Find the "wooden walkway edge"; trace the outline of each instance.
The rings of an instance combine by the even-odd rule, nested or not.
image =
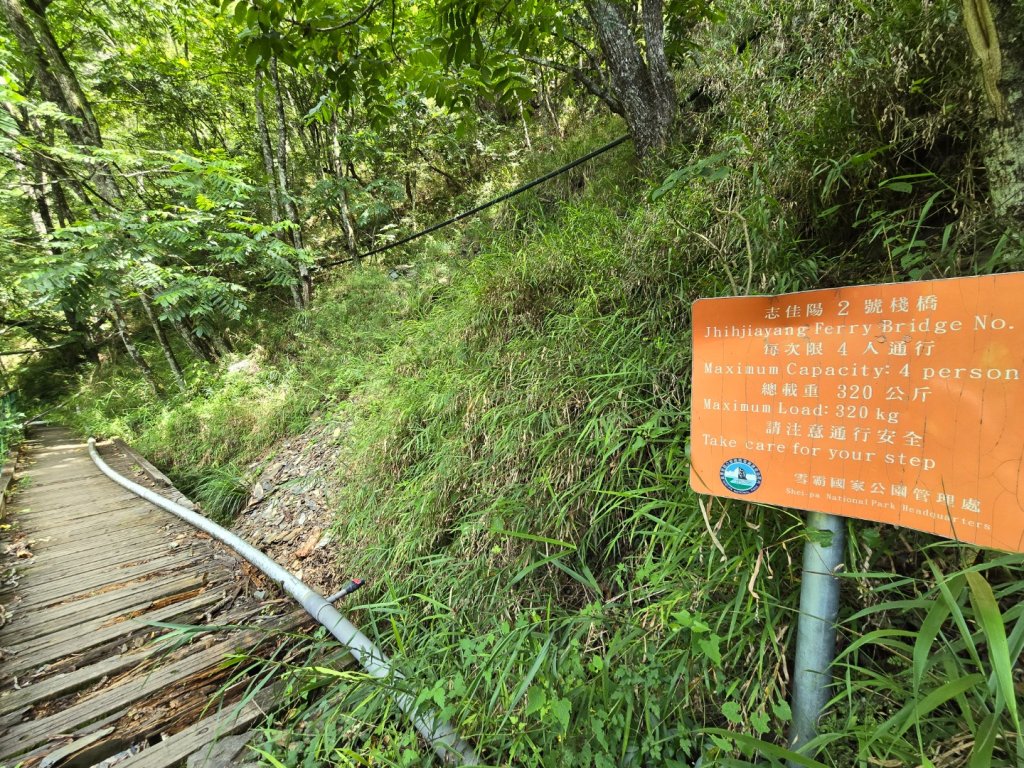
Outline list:
[[[112,483],[91,462],[84,442],[56,426],[35,428],[18,466],[14,488],[0,522],[0,768],[69,767],[169,768],[179,765],[235,765],[243,760],[233,755],[244,748],[244,739],[223,742],[235,750],[213,749],[214,741],[253,727],[266,716],[258,698],[239,705],[249,680],[234,680],[223,661],[228,654],[262,645],[264,654],[288,640],[279,630],[296,628],[301,621],[288,601],[257,599],[252,593],[267,585],[233,553],[183,522]],[[115,470],[174,499],[176,492],[139,471],[139,461],[119,445],[100,446],[105,459]],[[151,623],[245,625],[246,630],[201,632],[180,647],[153,642],[174,633]],[[227,689],[218,706],[209,706],[212,696]]]

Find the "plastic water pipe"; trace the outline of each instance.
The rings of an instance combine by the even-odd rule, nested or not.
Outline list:
[[[818,512],[808,512],[807,523],[811,535],[804,547],[803,567],[793,680],[792,721],[789,740],[791,749],[803,754],[804,746],[817,734],[817,722],[829,699],[832,682],[831,665],[835,657],[836,625],[839,607],[839,582],[835,575],[844,560],[845,544],[845,522],[843,518]],[[832,538],[825,547],[818,532],[829,532]]]
[[[99,455],[93,438],[89,438],[88,445],[92,460],[105,475],[119,485],[207,533],[233,550],[259,569],[293,598],[316,620],[347,648],[368,674],[379,679],[402,680],[403,676],[395,670],[387,656],[366,636],[320,595],[262,552],[232,533],[199,514],[169,500],[151,490],[131,481],[112,470]],[[469,766],[483,764],[472,747],[458,736],[451,724],[438,718],[428,709],[416,706],[414,696],[391,687],[391,696],[400,709],[408,716],[417,730],[442,760],[451,764]]]

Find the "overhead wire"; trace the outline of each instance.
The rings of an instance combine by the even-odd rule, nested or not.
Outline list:
[[[450,218],[393,242],[375,248],[358,255],[354,255],[317,264],[314,269],[320,270],[355,261],[393,249],[458,222],[521,194],[621,145],[632,137],[626,134],[564,165],[499,196]]]

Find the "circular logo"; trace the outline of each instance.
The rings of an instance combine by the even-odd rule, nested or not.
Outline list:
[[[722,466],[720,472],[720,478],[723,484],[728,490],[740,494],[750,494],[758,489],[762,481],[762,474],[755,464],[748,460],[740,458],[733,458],[726,461]]]

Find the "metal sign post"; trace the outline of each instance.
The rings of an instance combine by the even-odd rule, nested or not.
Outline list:
[[[831,665],[835,657],[836,629],[840,592],[838,580],[835,575],[843,563],[845,547],[845,521],[839,517],[818,512],[810,512],[807,519],[809,538],[804,548],[796,649],[793,669],[792,720],[789,737],[790,747],[799,752],[817,733],[817,723],[830,697],[832,678]]]

